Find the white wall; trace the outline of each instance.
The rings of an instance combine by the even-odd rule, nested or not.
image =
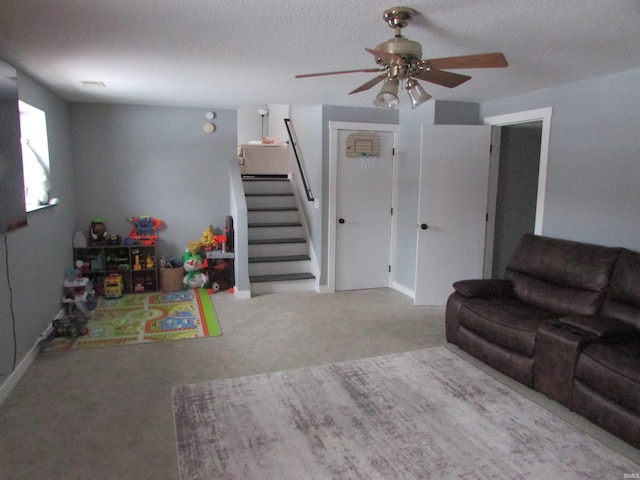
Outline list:
[[[308,177],[308,182],[314,197],[320,203],[320,208],[315,208],[314,203],[307,200],[304,188],[300,186],[300,173],[297,169],[293,172],[298,188],[298,193],[311,236],[310,241],[313,251],[319,262],[324,239],[322,227],[323,195],[323,162],[322,139],[322,106],[291,106],[291,121],[297,137],[299,151],[302,156]]]
[[[427,102],[414,110],[410,109],[400,109],[400,137],[398,181],[399,185],[396,218],[398,232],[397,239],[397,245],[395,281],[406,290],[413,291],[415,287],[415,271],[417,240],[419,177],[420,169],[421,124],[434,124],[435,102]]]

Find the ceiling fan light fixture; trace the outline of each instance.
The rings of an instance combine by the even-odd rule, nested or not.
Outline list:
[[[409,96],[411,100],[412,105],[412,109],[414,109],[423,103],[427,101],[432,98],[422,87],[416,80],[412,78],[408,78],[405,87]]]
[[[379,108],[388,109],[392,109],[398,106],[399,102],[398,96],[399,80],[390,78],[385,81],[373,104]]]

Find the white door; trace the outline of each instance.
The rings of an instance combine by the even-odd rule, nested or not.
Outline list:
[[[461,279],[482,278],[490,155],[491,133],[489,126],[454,125],[426,125],[422,128],[417,250],[415,292],[415,305],[445,305],[448,297],[453,290],[452,283]]]
[[[336,290],[349,290],[388,287],[390,275],[389,271],[391,246],[391,218],[393,179],[393,149],[394,133],[382,131],[374,132],[380,139],[380,155],[369,155],[353,157],[347,155],[347,139],[355,130],[338,130],[337,146],[336,227],[335,282]]]

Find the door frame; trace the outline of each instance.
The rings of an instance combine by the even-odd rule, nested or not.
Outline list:
[[[494,242],[495,218],[497,199],[499,164],[500,152],[500,127],[538,121],[542,121],[542,129],[538,175],[538,187],[536,203],[534,234],[541,235],[543,230],[544,211],[546,196],[547,175],[548,165],[552,107],[543,108],[483,118],[484,124],[499,128],[492,128],[492,150],[490,158],[490,170],[486,228],[483,276],[489,279],[492,275],[493,254]]]
[[[327,292],[331,293],[335,292],[336,278],[335,280],[336,268],[337,207],[337,173],[338,151],[338,130],[378,132],[390,132],[394,134],[393,140],[392,171],[392,203],[391,207],[395,214],[397,205],[398,159],[398,150],[400,125],[387,124],[352,122],[329,121],[329,182],[328,205],[328,247]],[[393,260],[396,255],[395,251],[397,230],[396,219],[397,215],[393,214],[391,218],[391,232],[389,258],[391,269],[388,286],[392,286],[395,278],[395,270],[393,266]]]

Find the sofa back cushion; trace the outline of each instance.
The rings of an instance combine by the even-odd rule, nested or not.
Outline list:
[[[619,319],[632,324],[640,329],[640,253],[630,251],[622,248],[618,261],[616,263],[608,292],[602,307],[602,314],[611,317]]]
[[[522,238],[507,266],[504,278],[512,282],[515,296],[525,303],[560,315],[575,314],[593,314],[598,313],[604,299],[620,249],[533,235],[525,234]]]

